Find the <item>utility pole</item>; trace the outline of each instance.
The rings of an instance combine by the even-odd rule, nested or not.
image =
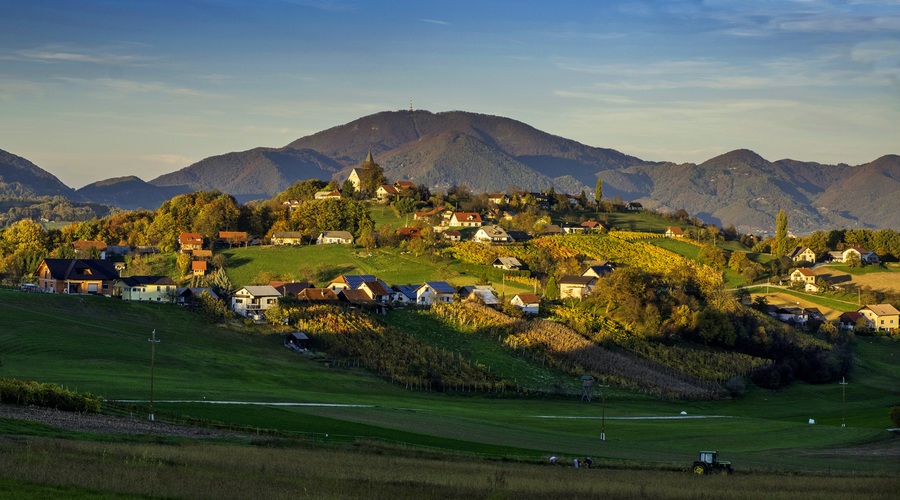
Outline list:
[[[601,389],[601,399],[602,403],[601,406],[602,410],[601,417],[601,430],[600,441],[606,441],[605,432],[605,389],[609,387],[609,384],[602,384],[599,386]]]
[[[154,376],[155,354],[155,345],[161,341],[155,337],[155,328],[152,332],[152,338],[147,340],[151,343],[151,359],[150,394],[150,410],[149,419],[152,423],[154,420],[153,402],[154,398]]]
[[[844,428],[845,426],[845,392],[847,383],[844,376],[842,378],[842,382],[838,383],[842,386],[842,420],[841,427]]]

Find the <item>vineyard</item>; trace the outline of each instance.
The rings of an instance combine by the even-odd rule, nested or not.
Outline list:
[[[369,316],[359,312],[328,305],[314,305],[300,307],[284,308],[281,312],[288,318],[291,325],[312,335],[332,358],[347,360],[357,360],[358,364],[376,373],[380,376],[411,389],[444,391],[454,389],[462,390],[495,391],[505,390],[507,384],[490,374],[482,367],[469,362],[456,353],[434,347],[419,341],[396,329],[385,326]]]
[[[471,332],[488,332],[492,337],[498,336],[505,346],[520,356],[535,360],[576,376],[589,373],[598,378],[643,393],[659,397],[693,399],[715,399],[723,397],[725,393],[718,384],[700,379],[658,362],[607,349],[596,342],[559,323],[545,320],[517,320],[484,306],[473,303],[436,304],[429,313],[453,325],[456,329]]]

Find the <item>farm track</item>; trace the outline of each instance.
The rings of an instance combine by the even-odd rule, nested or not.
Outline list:
[[[73,431],[106,434],[148,435],[194,438],[218,438],[236,436],[241,434],[233,432],[224,432],[201,427],[182,426],[149,421],[137,418],[121,417],[60,411],[55,409],[31,406],[27,407],[8,405],[0,405],[0,418],[34,421],[57,428]]]

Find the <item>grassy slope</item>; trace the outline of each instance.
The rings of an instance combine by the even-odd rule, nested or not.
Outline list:
[[[513,282],[503,284],[501,271],[492,267],[475,265],[445,258],[422,255],[417,257],[410,253],[403,253],[395,248],[375,249],[371,251],[344,245],[313,245],[296,247],[262,246],[227,250],[222,253],[228,256],[227,274],[236,287],[250,284],[262,271],[268,271],[278,276],[286,276],[298,280],[324,272],[328,278],[316,284],[323,287],[329,280],[342,274],[373,274],[391,285],[440,280],[458,286],[474,284],[484,275],[493,283],[497,293],[502,293],[504,285],[507,297],[522,292],[532,292],[531,287]]]
[[[830,449],[855,447],[866,442],[878,447],[898,445],[883,429],[889,426],[888,407],[900,400],[900,378],[893,355],[900,356],[900,344],[886,339],[864,339],[859,349],[861,359],[847,389],[847,429],[840,429],[840,385],[812,386],[797,384],[777,393],[754,388],[743,400],[719,402],[664,402],[611,388],[605,409],[607,442],[598,442],[600,403],[582,403],[573,398],[519,399],[409,392],[356,369],[333,369],[282,348],[278,337],[247,327],[242,332],[202,325],[195,317],[172,306],[124,303],[106,298],[28,294],[0,291],[0,375],[49,381],[119,399],[147,399],[149,390],[149,331],[154,327],[162,340],[157,349],[155,398],[159,409],[246,425],[349,436],[366,436],[494,455],[540,456],[547,453],[587,454],[605,459],[680,464],[701,448],[718,448],[742,466],[798,469],[895,470],[890,457],[866,454],[873,462],[847,459],[853,452],[831,453]],[[228,406],[163,402],[167,400],[196,400],[209,399],[370,404],[372,408]],[[496,371],[516,370],[517,361],[476,342],[459,342],[459,349],[467,355],[490,361]],[[691,415],[720,415],[728,418],[686,420],[617,420],[623,416],[675,416],[682,410]],[[792,449],[802,449],[807,458],[799,464]],[[807,418],[816,418],[818,425],[807,425]]]

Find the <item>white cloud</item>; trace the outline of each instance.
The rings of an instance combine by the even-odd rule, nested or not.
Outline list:
[[[132,80],[116,79],[109,78],[91,79],[64,77],[59,77],[57,80],[70,83],[78,84],[103,90],[124,93],[155,93],[176,96],[218,99],[228,97],[223,94],[207,92],[199,90],[183,87],[173,86],[160,82],[141,82]]]
[[[439,20],[430,19],[422,18],[423,19],[419,19],[419,21],[427,23],[449,26],[451,24],[447,22]]]

